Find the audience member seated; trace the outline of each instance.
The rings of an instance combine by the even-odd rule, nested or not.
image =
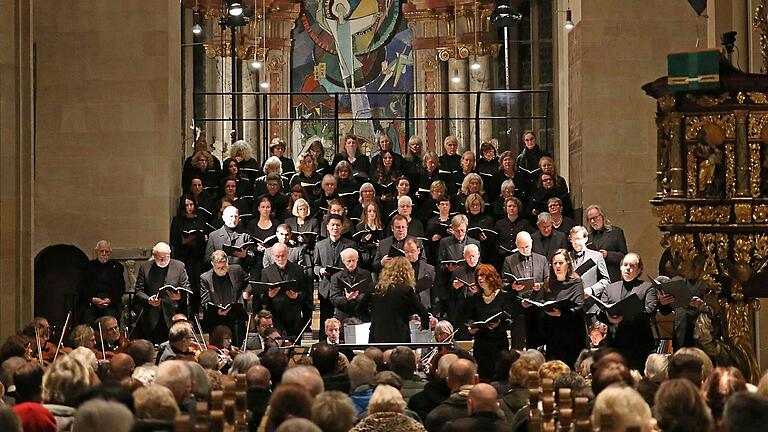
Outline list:
[[[42,399],[41,393],[42,391],[42,381],[44,373],[44,369],[37,364],[28,362],[22,364],[16,368],[13,374],[13,382],[15,386],[15,404],[30,402],[40,403]]]
[[[408,402],[408,408],[418,414],[422,419],[426,419],[427,415],[436,407],[451,396],[451,391],[447,383],[447,377],[449,368],[452,363],[459,359],[458,355],[451,353],[441,355],[437,363],[437,369],[434,374],[435,379],[427,382],[422,391],[413,395]]]
[[[392,431],[403,432],[421,432],[425,430],[421,423],[416,420],[405,415],[405,410],[406,404],[399,391],[395,388],[389,385],[382,384],[377,386],[373,393],[369,405],[369,414],[350,430],[350,432],[388,432]]]
[[[389,365],[389,369],[397,374],[402,380],[403,384],[401,390],[402,395],[407,404],[410,398],[415,394],[423,390],[425,383],[415,374],[416,370],[416,356],[412,349],[408,347],[401,346],[394,349],[390,357]]]
[[[271,392],[272,384],[270,370],[260,365],[253,365],[246,373],[247,397],[248,410],[250,411],[251,415],[248,421],[249,425],[249,430],[254,431],[257,429],[266,411],[272,391]]]
[[[154,383],[166,387],[171,391],[178,406],[182,413],[190,414],[194,412],[194,400],[192,397],[192,376],[190,370],[185,361],[179,360],[168,360],[159,365]]]
[[[656,393],[661,383],[667,379],[667,366],[670,355],[653,353],[649,355],[646,361],[642,380],[638,383],[637,390],[643,397],[648,405],[653,407],[654,399]]]
[[[669,360],[667,370],[668,378],[671,379],[683,378],[687,379],[698,388],[700,388],[703,380],[702,377],[702,361],[697,357],[689,354],[679,353],[680,352],[673,354]]]
[[[715,425],[720,430],[722,430],[722,417],[724,408],[729,398],[735,393],[747,390],[746,382],[741,372],[734,367],[717,367],[714,371],[702,385],[702,392],[705,400],[711,411]]]
[[[284,373],[282,379],[282,384],[297,384],[304,387],[313,397],[317,396],[324,391],[324,383],[322,377],[315,366],[308,366],[300,365],[287,369]]]
[[[443,430],[449,432],[477,431],[492,432],[509,431],[509,426],[501,416],[497,399],[497,392],[490,384],[480,383],[472,387],[469,393],[469,399],[467,403],[467,417],[455,419],[450,421],[444,426]]]
[[[376,366],[375,362],[364,354],[359,354],[352,359],[347,369],[347,373],[350,381],[350,396],[358,414],[366,410],[373,392],[372,382],[376,373]]]
[[[326,342],[321,342],[313,346],[311,356],[313,364],[323,378],[324,386],[324,390],[336,390],[346,393],[350,393],[350,379],[345,371],[339,371],[339,353],[337,348],[333,345]]]
[[[538,369],[536,362],[527,358],[520,358],[511,364],[508,375],[510,389],[505,393],[499,395],[500,403],[500,407],[504,413],[508,422],[511,422],[517,412],[526,405],[528,404],[528,386],[526,385],[528,377],[528,372],[537,371]]]
[[[312,415],[312,405],[314,396],[308,392],[306,388],[298,384],[288,383],[285,382],[275,390],[270,400],[269,411],[266,415],[266,432],[274,431],[279,427],[281,423],[288,419],[297,417],[310,419]]]
[[[639,393],[631,387],[620,384],[614,384],[609,386],[596,397],[592,414],[593,427],[600,427],[607,423],[613,427],[605,427],[599,430],[624,431],[631,427],[642,432],[650,432],[654,430],[655,423],[648,405]]]
[[[655,396],[653,412],[659,428],[665,432],[678,432],[699,431],[706,432],[712,430],[713,422],[710,411],[697,387],[687,379],[670,379],[661,384]]]
[[[768,398],[762,395],[748,392],[740,392],[733,395],[728,401],[725,406],[722,423],[722,428],[723,432],[756,432],[763,431],[768,423]]]
[[[67,355],[52,363],[45,371],[42,382],[42,396],[43,406],[54,415],[58,430],[63,431],[70,430],[75,412],[75,408],[80,403],[82,398],[96,382],[95,375],[89,372],[88,366],[80,362],[73,355]]]
[[[260,360],[261,365],[269,371],[272,383],[271,388],[274,390],[279,383],[280,385],[284,373],[287,369],[289,365],[289,359],[283,350],[272,350],[262,353]]]
[[[165,425],[169,426],[180,413],[179,409],[173,394],[167,387],[157,384],[149,384],[134,391],[133,395],[135,408],[135,414],[137,421],[137,426],[146,426],[148,430],[152,426],[161,425]]]
[[[424,423],[428,432],[441,432],[445,430],[445,424],[451,420],[461,418],[466,416],[470,390],[478,382],[477,367],[473,362],[463,359],[458,359],[451,364],[448,370],[447,383],[451,391],[450,397],[435,408],[427,415]]]
[[[314,400],[312,406],[312,419],[315,424],[321,428],[323,432],[347,432],[352,428],[357,419],[357,415],[355,407],[352,401],[348,395],[338,391],[325,391],[317,396]]]

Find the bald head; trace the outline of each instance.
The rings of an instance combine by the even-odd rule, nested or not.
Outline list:
[[[135,364],[133,358],[127,354],[119,353],[113,356],[110,362],[111,377],[117,382],[130,377],[135,367]]]
[[[458,359],[451,364],[448,369],[447,383],[452,392],[458,391],[462,386],[475,384],[477,381],[477,372],[476,365],[472,362],[465,359]]]
[[[459,358],[456,354],[450,353],[441,356],[438,362],[437,373],[438,378],[442,379],[447,378],[449,368],[455,361],[459,359]]]
[[[265,390],[271,388],[271,376],[270,371],[265,367],[260,365],[256,365],[247,370],[246,377],[247,387],[251,389],[258,389]]]
[[[499,409],[497,399],[498,395],[496,390],[491,385],[483,383],[480,383],[473,386],[469,394],[468,409],[469,416],[470,415],[481,412],[489,412],[494,413]]]

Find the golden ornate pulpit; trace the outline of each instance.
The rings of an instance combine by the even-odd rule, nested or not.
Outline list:
[[[715,310],[712,315],[716,338],[704,349],[718,362],[739,367],[750,381],[757,382],[759,372],[754,345],[754,313],[760,305],[756,297],[768,290],[758,278],[768,261],[768,75],[741,73],[722,59],[719,69],[719,89],[708,92],[671,92],[667,76],[642,86],[646,93],[657,100],[657,194],[651,201],[660,228],[664,233],[662,244],[665,250],[659,270],[670,275],[679,275],[705,284],[711,290],[706,303]]]

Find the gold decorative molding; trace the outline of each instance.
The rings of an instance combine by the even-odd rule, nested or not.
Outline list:
[[[724,102],[731,96],[726,92],[717,97],[710,95],[696,95],[688,93],[686,96],[687,98],[695,103],[700,106],[706,107],[710,107],[722,104]]]
[[[422,68],[425,72],[431,72],[437,70],[437,63],[431,58],[427,58],[425,62],[423,63]]]
[[[716,114],[695,116],[685,116],[685,140],[696,140],[698,134],[702,127],[708,124],[712,124],[718,126],[722,131],[726,139],[735,139],[735,117],[733,113],[724,113],[720,114]]]
[[[686,206],[682,204],[665,204],[667,205],[653,207],[653,211],[656,217],[659,217],[659,225],[676,224],[681,224],[686,222]]]
[[[751,140],[764,140],[763,132],[768,124],[768,112],[751,112],[749,116],[748,123],[748,138]]]
[[[761,147],[760,143],[753,142],[748,145],[750,150],[749,163],[750,193],[752,197],[756,198],[760,196],[761,182],[761,168],[760,153]]]
[[[734,214],[736,223],[741,224],[752,223],[752,208],[751,204],[745,203],[738,203],[734,205]]]
[[[744,104],[746,97],[744,93],[740,91],[737,95],[736,98],[737,102],[740,104]]]
[[[762,92],[750,92],[746,93],[748,94],[752,103],[759,104],[768,104],[768,96],[766,93]]]
[[[658,106],[661,111],[667,112],[674,108],[675,104],[675,97],[672,95],[666,95],[658,98]]]
[[[733,198],[736,194],[736,179],[735,170],[736,172],[734,145],[731,141],[725,144],[725,174],[726,198]]]
[[[768,205],[762,204],[754,206],[753,211],[753,220],[758,223],[764,223],[768,222]]]
[[[766,0],[760,0],[760,2],[756,8],[753,17],[754,21],[753,24],[753,28],[760,36],[760,49],[763,59],[763,72],[768,71],[768,18],[766,15]]]
[[[715,206],[706,205],[704,206],[690,206],[689,218],[690,222],[697,223],[728,223],[730,219],[730,206],[725,205]]]
[[[688,149],[687,156],[686,178],[687,184],[687,196],[690,198],[694,198],[697,193],[697,167],[696,158],[693,147]]]

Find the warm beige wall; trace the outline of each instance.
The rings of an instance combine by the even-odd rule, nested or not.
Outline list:
[[[179,195],[181,118],[180,101],[180,10],[178,1],[119,1],[87,0],[75,2],[40,0],[35,3],[34,25],[37,54],[37,114],[35,172],[36,177],[34,253],[49,245],[61,243],[74,244],[90,255],[97,239],[108,238],[116,249],[151,247],[155,242],[167,239],[175,198]]]
[[[613,0],[582,0],[576,15],[581,18],[569,35],[569,125],[570,176],[575,206],[584,208],[593,203],[602,204],[612,222],[625,230],[629,249],[639,252],[643,256],[648,273],[655,274],[661,251],[659,241],[661,237],[648,202],[655,194],[656,147],[655,102],[641,91],[642,85],[666,74],[666,54],[672,52],[693,49],[698,36],[705,44],[706,24],[685,1],[651,0],[640,2],[620,2]]]
[[[0,341],[14,333],[24,321],[29,320],[32,312],[32,255],[30,239],[32,235],[32,136],[31,132],[32,118],[31,96],[32,92],[32,48],[30,30],[32,0],[0,0],[0,64]]]

